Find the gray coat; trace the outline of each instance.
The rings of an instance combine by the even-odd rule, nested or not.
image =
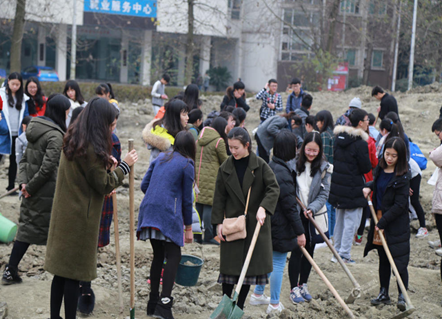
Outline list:
[[[160,96],[165,94],[165,85],[160,82],[162,81],[158,80],[154,85],[151,92],[152,100],[152,104],[158,106],[163,106],[164,102],[164,100]]]
[[[258,128],[257,134],[261,143],[267,152],[269,153],[273,147],[275,137],[281,130],[288,127],[289,123],[286,118],[279,115],[276,115],[269,118],[261,124]]]
[[[295,129],[294,132],[297,136],[301,136],[303,140],[305,137],[306,131],[305,126],[306,122],[306,118],[307,118],[309,114],[308,115],[302,107],[300,108],[295,110],[295,113],[302,118],[302,122],[301,126]]]

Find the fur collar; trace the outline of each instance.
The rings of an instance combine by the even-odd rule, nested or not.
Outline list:
[[[163,152],[164,151],[168,150],[171,146],[171,144],[170,140],[164,137],[157,135],[152,132],[153,124],[158,119],[155,119],[146,125],[142,132],[142,137],[145,143],[146,143],[153,147],[158,149]]]
[[[342,133],[346,133],[351,136],[357,137],[361,137],[364,141],[368,141],[369,135],[361,129],[359,128],[355,128],[351,126],[349,126],[339,125],[335,127],[333,132],[336,136]]]

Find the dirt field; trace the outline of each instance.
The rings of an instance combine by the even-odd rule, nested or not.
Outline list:
[[[410,318],[442,318],[442,291],[440,273],[440,260],[426,242],[438,238],[430,212],[433,187],[426,183],[436,167],[431,162],[424,172],[421,188],[421,199],[425,212],[430,235],[423,239],[416,239],[415,235],[418,224],[412,223],[410,274],[410,297],[417,310]],[[52,275],[42,271],[46,247],[32,246],[19,266],[23,281],[22,285],[0,286],[0,318],[17,319],[49,319],[49,300]],[[129,314],[129,239],[128,184],[117,190],[123,272],[125,310],[123,314],[119,314],[113,233],[111,237],[111,244],[98,252],[98,278],[92,283],[97,298],[96,307],[91,318],[107,319],[112,318],[126,318]],[[176,301],[173,309],[175,317],[185,319],[208,318],[221,299],[221,287],[215,283],[218,275],[219,257],[218,247],[191,244],[184,247],[183,253],[202,257],[205,261],[197,287],[186,288],[176,285],[173,294]],[[408,94],[402,93],[395,94],[398,101],[400,114],[406,133],[426,154],[441,143],[431,131],[432,122],[439,117],[439,109],[442,105],[442,94],[438,93],[440,86],[434,85]],[[362,297],[350,306],[357,318],[389,318],[399,312],[396,308],[397,290],[392,275],[391,288],[392,305],[377,308],[370,306],[369,300],[377,295],[379,287],[377,270],[378,260],[375,251],[363,258],[364,236],[363,246],[353,246],[352,256],[357,264],[348,266],[363,289]],[[127,138],[133,138],[141,159],[136,165],[135,215],[138,216],[138,208],[143,196],[139,186],[148,166],[149,153],[141,140],[142,127],[152,119],[150,100],[136,103],[122,103],[122,113],[118,126],[118,135],[122,143],[123,153],[127,152]],[[345,313],[316,273],[312,270],[309,282],[309,289],[314,298],[311,303],[295,306],[290,303],[287,267],[280,300],[287,309],[281,314],[279,318],[345,318]],[[343,93],[314,93],[312,115],[323,109],[330,109],[335,119],[345,111],[351,99],[356,96],[360,96],[365,110],[374,113],[379,103],[370,96],[371,88],[363,87]],[[149,242],[136,242],[136,319],[148,318],[145,311],[149,290],[147,280],[152,252]],[[326,247],[315,251],[315,260],[342,297],[346,298],[350,293],[352,285],[338,264],[330,263],[331,253]],[[1,200],[0,213],[14,222],[18,222],[20,202],[17,197],[8,197]],[[259,123],[258,111],[260,106],[258,101],[251,99],[250,104],[252,108],[245,123],[251,132]],[[278,318],[264,314],[267,306],[253,307],[246,304],[244,318]],[[13,244],[0,244],[0,270],[8,261]],[[218,110],[222,97],[215,96],[205,100],[203,112],[207,115],[212,108]],[[0,168],[0,194],[5,189],[7,181],[7,161]],[[2,313],[2,302],[7,303],[7,315]],[[286,95],[282,94],[285,106]]]

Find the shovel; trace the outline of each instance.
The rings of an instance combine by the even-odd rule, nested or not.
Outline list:
[[[224,295],[220,303],[210,317],[210,319],[239,319],[243,317],[244,312],[236,305],[239,294],[243,284],[254,249],[261,226],[261,225],[258,221],[257,223],[251,243],[243,266],[238,283],[235,290],[234,295],[232,300],[226,295]]]
[[[122,295],[121,262],[120,252],[119,241],[119,227],[117,211],[117,200],[116,193],[112,195],[114,213],[113,214],[114,226],[115,242],[116,260],[117,270],[118,288],[119,298],[120,314],[122,314],[124,309],[123,297]]]
[[[135,232],[134,201],[134,165],[132,165],[130,169],[129,176],[129,201],[130,223],[130,319],[135,319]],[[133,138],[128,140],[129,148],[129,152],[134,149],[134,142]]]
[[[398,284],[406,302],[406,310],[391,318],[396,319],[408,317],[410,315],[417,309],[412,305],[406,289],[401,278],[396,266],[393,258],[388,247],[386,240],[382,231],[377,231],[381,239],[383,247],[388,258],[393,272],[396,277]],[[371,200],[368,200],[368,202],[373,219],[376,225],[378,221],[373,205]]]
[[[330,249],[340,265],[349,278],[352,283],[354,287],[346,301],[347,304],[353,304],[355,300],[361,296],[361,288],[360,286],[338,253],[325,234],[316,222],[314,218],[310,215],[308,215],[310,221],[318,231],[323,239]],[[297,196],[296,198],[298,203],[305,212],[307,209],[303,204]]]
[[[13,193],[19,189],[19,187],[16,187],[12,189],[5,193],[1,195],[0,194],[0,199],[5,197]]]

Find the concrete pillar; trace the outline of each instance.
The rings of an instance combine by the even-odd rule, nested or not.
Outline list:
[[[211,46],[211,37],[209,36],[202,36],[201,41],[201,47],[200,56],[199,67],[200,65],[199,73],[203,76],[210,67]]]
[[[178,54],[178,67],[177,82],[178,86],[183,86],[188,84],[187,82],[185,85],[185,62],[186,54],[185,47],[184,45],[182,46],[178,46],[179,53]]]
[[[143,43],[142,42],[141,55],[140,78],[141,84],[144,85],[150,85],[151,58],[152,44],[152,30],[144,30]]]
[[[67,52],[67,25],[59,24],[56,40],[56,63],[55,61],[56,69],[60,81],[65,81],[66,79]]]
[[[129,37],[127,36],[123,33],[122,38],[120,56],[121,56],[120,61],[121,61],[120,70],[120,82],[122,83],[126,83],[128,82],[128,78],[129,52]]]
[[[40,66],[45,66],[46,64],[46,31],[45,27],[39,25],[38,30],[38,46],[37,51],[38,49],[37,61],[37,65]]]

